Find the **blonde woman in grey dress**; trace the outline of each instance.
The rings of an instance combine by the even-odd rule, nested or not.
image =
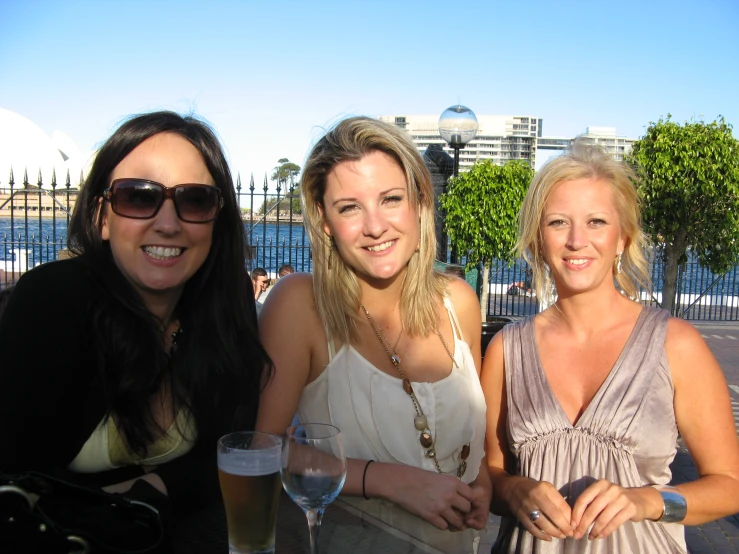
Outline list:
[[[538,297],[554,303],[538,315],[508,326],[492,340],[484,357],[482,380],[487,402],[487,460],[493,483],[493,510],[504,516],[494,552],[589,553],[686,553],[683,525],[698,525],[739,511],[739,447],[726,384],[720,368],[697,331],[688,323],[635,301],[640,287],[648,287],[645,239],[639,227],[638,197],[627,168],[597,148],[576,143],[570,151],[550,161],[535,177],[522,207],[518,247],[532,268]],[[696,481],[668,488],[679,429],[700,474]]]

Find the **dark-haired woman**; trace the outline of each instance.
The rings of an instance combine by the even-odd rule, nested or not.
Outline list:
[[[219,497],[215,453],[216,438],[231,430],[253,428],[263,370],[270,362],[257,337],[253,290],[245,267],[243,230],[229,168],[214,132],[201,121],[164,111],[134,117],[122,125],[102,146],[79,197],[69,226],[69,247],[75,258],[46,264],[26,273],[18,282],[0,322],[0,471],[8,473],[35,470],[58,473],[70,480],[123,493],[142,480],[168,497],[175,515]]]

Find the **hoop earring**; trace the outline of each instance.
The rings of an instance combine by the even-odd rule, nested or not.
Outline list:
[[[617,265],[616,269],[618,275],[619,274],[622,272],[622,253],[619,253],[617,257]]]
[[[330,236],[329,253],[327,266],[329,271],[330,270],[332,269],[332,260],[333,252],[335,244],[334,241],[333,236]]]

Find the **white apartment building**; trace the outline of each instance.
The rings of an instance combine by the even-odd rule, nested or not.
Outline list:
[[[477,115],[478,129],[476,136],[464,149],[460,150],[460,171],[470,167],[478,160],[491,158],[499,165],[514,159],[526,161],[534,168],[537,144],[542,131],[542,119],[531,116]],[[438,128],[439,114],[435,115],[391,115],[379,116],[380,120],[393,124],[408,131],[421,154],[432,144],[441,144],[448,153],[453,156],[453,151],[441,137]]]
[[[626,153],[630,151],[632,144],[638,139],[617,136],[615,127],[588,126],[584,134],[577,137],[589,144],[595,144],[602,147],[606,152],[610,154],[617,160],[621,161]],[[564,150],[576,139],[563,137],[539,137],[537,147],[543,150]]]

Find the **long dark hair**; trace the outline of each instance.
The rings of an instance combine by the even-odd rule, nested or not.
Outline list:
[[[68,248],[79,256],[98,289],[90,306],[92,328],[98,339],[99,380],[107,407],[107,418],[114,413],[130,448],[143,453],[158,429],[151,412],[152,394],[164,386],[170,386],[174,407],[187,406],[196,420],[199,437],[210,436],[233,429],[248,429],[254,426],[263,372],[272,366],[258,339],[253,287],[245,266],[246,241],[231,173],[217,137],[209,125],[193,117],[162,111],[135,116],[123,123],[100,149],[77,201],[69,227]],[[101,238],[100,199],[116,166],[143,141],[159,133],[174,133],[188,140],[200,153],[224,200],[223,206],[214,224],[211,248],[204,263],[188,281],[174,312],[180,323],[182,331],[170,356],[164,350],[164,325],[145,306],[141,298],[115,264],[108,242]]]

